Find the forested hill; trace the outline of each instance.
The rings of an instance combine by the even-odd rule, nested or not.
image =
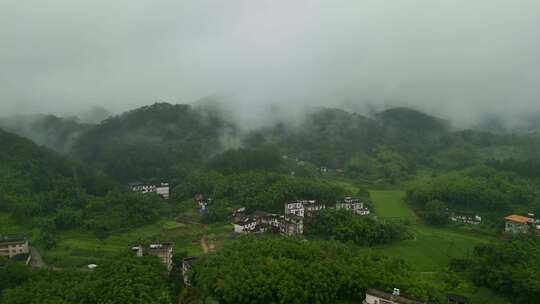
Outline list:
[[[53,115],[30,115],[28,116],[22,116],[6,117],[0,118],[0,127],[5,130],[30,139],[40,145],[44,145],[58,152],[65,154],[69,153],[76,138],[89,128],[90,124],[81,123],[77,117],[60,117]]]
[[[211,155],[220,152],[224,148],[220,139],[224,136],[234,136],[235,127],[223,119],[221,115],[210,110],[201,110],[188,105],[173,105],[165,103],[157,103],[150,106],[146,106],[105,120],[91,128],[78,138],[72,152],[73,156],[86,162],[95,164],[103,168],[111,175],[124,182],[136,179],[148,179],[153,177],[168,178],[183,176],[190,170],[199,166]]]
[[[273,151],[320,166],[336,169],[344,169],[349,177],[361,176],[385,179],[394,182],[412,175],[419,166],[437,170],[461,169],[493,159],[502,160],[508,158],[531,158],[540,146],[540,141],[537,136],[498,135],[485,132],[453,130],[448,122],[421,112],[406,108],[387,109],[370,117],[331,108],[318,108],[306,113],[301,121],[282,121],[268,127],[247,131],[217,107],[200,105],[196,106],[162,103],[157,103],[111,117],[98,124],[80,124],[77,120],[46,116],[31,124],[21,122],[13,128],[21,134],[55,149],[75,159],[101,169],[120,182],[136,180],[158,181],[165,179],[174,182],[180,180],[193,170],[204,167],[213,156],[232,148],[243,147],[249,149],[268,150],[269,145]],[[41,133],[26,132],[38,128]],[[43,134],[47,134],[45,142],[40,142]]]
[[[100,185],[101,182],[105,183],[110,182],[110,180],[94,171],[65,158],[55,152],[44,147],[40,147],[31,141],[0,129],[0,192],[4,195],[24,196],[31,195],[69,188],[75,188],[80,187],[91,193],[105,192],[108,187]]]

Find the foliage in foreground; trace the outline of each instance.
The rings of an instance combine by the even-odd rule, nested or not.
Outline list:
[[[518,304],[528,304],[537,303],[540,295],[540,239],[535,236],[525,236],[510,240],[509,242],[484,245],[479,246],[475,248],[473,256],[467,259],[454,260],[451,265],[455,270],[459,270],[467,274],[475,284],[487,287],[497,291],[501,294],[513,300],[512,302]]]
[[[94,271],[64,270],[34,270],[30,272],[22,266],[15,265],[4,262],[0,267],[0,287],[4,288],[0,295],[0,302],[6,304],[53,304],[84,303],[88,304],[107,303],[121,304],[126,303],[154,304],[172,303],[171,295],[166,278],[163,274],[164,268],[158,259],[154,257],[145,257],[141,258],[130,256],[126,256],[108,264],[101,265]],[[12,278],[18,279],[16,285],[11,282]]]
[[[221,303],[333,303],[339,300],[362,300],[365,290],[371,287],[377,287],[388,291],[398,287],[405,293],[421,299],[439,302],[441,295],[440,289],[415,274],[410,266],[401,260],[360,252],[357,246],[349,246],[335,242],[308,242],[292,238],[281,238],[259,239],[247,236],[227,245],[218,252],[202,258],[195,266],[191,279],[198,293],[216,299]]]

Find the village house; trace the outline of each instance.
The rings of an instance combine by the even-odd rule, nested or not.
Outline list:
[[[156,243],[152,243],[147,246],[139,245],[132,247],[132,251],[138,256],[150,255],[158,257],[166,267],[167,271],[171,271],[172,267],[173,247],[173,242],[158,242]]]
[[[256,211],[252,213],[252,215],[257,223],[257,225],[261,226],[265,228],[265,230],[272,230],[279,231],[280,215],[271,213],[269,213],[262,211]]]
[[[481,223],[482,219],[480,216],[476,215],[473,213],[464,212],[452,211],[453,212],[449,212],[449,219],[454,222],[477,225]]]
[[[256,211],[249,215],[245,215],[245,208],[238,208],[233,214],[233,224],[235,233],[256,232],[264,232],[269,230],[274,231],[279,231],[280,216],[276,214],[273,214],[261,211]]]
[[[205,212],[208,206],[209,205],[211,204],[213,200],[211,198],[207,198],[202,194],[197,194],[195,197],[195,201],[196,201],[199,207],[199,212],[201,213]]]
[[[240,219],[246,215],[246,209],[245,207],[241,207],[236,209],[235,209],[232,214],[232,221],[233,223],[242,220]]]
[[[425,302],[415,299],[406,296],[400,295],[400,290],[395,288],[392,293],[388,293],[377,289],[368,289],[366,292],[366,296],[362,303],[365,304],[425,304]]]
[[[26,238],[18,236],[0,236],[0,257],[4,257],[11,258],[17,255],[24,254],[29,254],[29,249],[28,241]]]
[[[128,184],[128,188],[129,187],[131,191],[138,192],[143,194],[150,193],[155,193],[162,197],[164,199],[169,199],[169,191],[170,193],[169,184],[167,183],[161,183],[158,185],[150,184],[146,184],[142,182],[136,181],[138,182],[132,182]]]
[[[295,235],[302,235],[303,233],[303,217],[298,216],[293,214],[289,214],[282,217],[281,217],[279,225],[279,230],[282,235],[290,236]]]
[[[325,205],[321,203],[318,203],[314,200],[299,200],[297,201],[293,201],[285,204],[285,215],[295,215],[301,217],[313,217],[314,213],[325,208]]]
[[[537,221],[535,221],[534,217],[535,216],[531,214],[530,216],[510,215],[504,218],[506,222],[505,225],[505,232],[511,234],[515,234],[532,232],[536,232],[540,231],[540,228]]]
[[[295,215],[300,217],[304,217],[304,212],[305,210],[302,202],[300,201],[294,201],[285,204],[285,215],[289,215],[290,214]]]
[[[234,230],[235,233],[242,233],[255,232],[257,227],[257,223],[256,219],[252,216],[243,216],[238,220],[233,222]]]
[[[368,215],[371,213],[370,212],[369,208],[365,207],[363,203],[363,202],[358,201],[360,200],[355,198],[349,197],[345,197],[344,201],[338,202],[336,204],[336,208],[337,210],[342,209],[349,210],[359,215]]]
[[[195,257],[186,257],[182,259],[182,273],[183,281],[185,286],[190,287],[191,285],[189,280],[188,273],[191,269],[193,265],[193,263],[199,258]]]

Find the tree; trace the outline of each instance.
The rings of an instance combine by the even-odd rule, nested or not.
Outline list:
[[[443,202],[438,200],[434,200],[426,203],[424,210],[422,214],[427,223],[434,225],[443,225],[447,224],[449,220],[448,215],[446,204]]]

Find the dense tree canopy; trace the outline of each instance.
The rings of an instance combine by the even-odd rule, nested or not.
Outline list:
[[[187,105],[173,105],[165,103],[157,103],[151,106],[143,107],[105,120],[88,130],[80,136],[74,146],[73,156],[101,167],[109,174],[119,180],[125,182],[134,180],[165,179],[178,179],[185,175],[189,170],[202,165],[208,156],[222,149],[220,139],[221,135],[227,130],[234,134],[234,127],[225,121],[222,115],[209,110],[203,110]]]
[[[445,202],[450,209],[479,211],[487,213],[495,212],[499,215],[509,212],[517,212],[526,213],[532,211],[540,211],[539,207],[538,194],[536,185],[530,181],[518,177],[513,174],[486,167],[476,167],[467,170],[452,172],[430,179],[420,179],[410,184],[407,190],[407,200],[411,203],[423,208],[425,204],[433,200],[439,200]]]
[[[113,230],[137,227],[157,220],[168,206],[156,195],[142,195],[119,190],[119,186],[104,174],[69,160],[46,148],[36,146],[30,141],[0,130],[0,168],[0,211],[7,212],[20,223],[35,228],[39,228],[39,236],[38,243],[49,244],[44,247],[54,244],[52,236],[57,229],[85,228],[103,235]]]
[[[433,286],[414,273],[410,267],[402,261],[373,255],[360,253],[356,247],[333,242],[306,242],[292,238],[257,239],[250,237],[245,237],[226,246],[217,253],[205,257],[197,263],[191,276],[194,286],[201,294],[215,298],[221,303],[333,303],[339,300],[353,300],[357,303],[363,299],[365,290],[374,287],[390,290],[395,287],[400,288],[404,293],[437,303],[441,297],[440,287]]]
[[[465,273],[478,285],[488,287],[512,299],[512,303],[521,304],[530,304],[537,303],[540,292],[540,246],[540,239],[536,236],[523,236],[503,243],[483,245],[475,248],[474,253],[470,258],[462,260],[455,260],[452,264],[454,269],[459,270]]]
[[[158,304],[173,303],[166,278],[163,274],[165,270],[160,261],[154,257],[142,257],[126,256],[97,267],[95,271],[66,270],[62,271],[54,270],[35,270],[31,272],[24,270],[19,266],[9,264],[0,267],[0,282],[2,289],[0,295],[1,303],[9,304],[78,303],[96,304],[101,303],[138,303],[145,304],[154,303]]]
[[[176,201],[192,198],[199,192],[220,201],[230,201],[236,206],[243,206],[251,210],[261,210],[271,212],[282,212],[284,202],[299,199],[314,199],[323,202],[334,202],[344,196],[344,190],[332,184],[322,180],[293,177],[274,173],[256,172],[248,172],[226,176],[216,172],[196,172],[188,177],[174,189],[174,197]]]
[[[360,245],[371,245],[382,244],[404,239],[409,237],[406,227],[400,224],[388,222],[389,223],[380,222],[367,216],[359,216],[347,210],[324,209],[316,213],[313,221],[307,221],[304,234],[308,235],[334,239],[345,242],[350,241]]]

